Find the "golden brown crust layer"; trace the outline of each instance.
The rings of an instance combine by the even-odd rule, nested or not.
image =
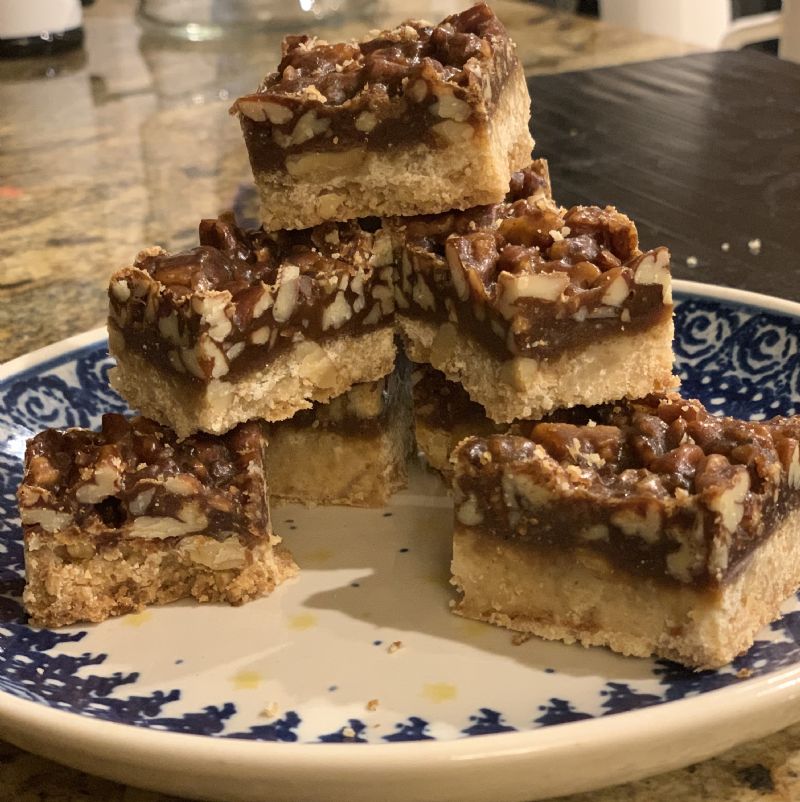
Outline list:
[[[538,550],[516,543],[484,538],[467,528],[456,526],[451,580],[463,595],[454,608],[454,613],[548,639],[593,646],[606,646],[625,655],[644,657],[654,655],[671,659],[697,669],[716,668],[727,663],[750,647],[759,629],[780,615],[780,604],[800,586],[800,510],[791,512],[779,529],[749,557],[741,572],[730,582],[716,590],[679,586],[666,587],[650,579],[619,571],[596,554],[580,550],[560,553]]]
[[[314,401],[324,402],[343,393],[359,382],[374,381],[391,372],[396,356],[393,327],[386,326],[360,335],[345,335],[318,343],[307,341],[299,343],[264,368],[232,381],[212,380],[202,389],[189,380],[174,373],[162,370],[137,353],[122,349],[115,344],[114,329],[110,329],[110,349],[119,366],[110,372],[111,385],[134,407],[146,415],[171,426],[181,438],[199,430],[221,434],[241,421],[259,418],[270,421],[287,419],[300,410],[310,408]]]
[[[40,626],[57,627],[84,621],[98,622],[110,617],[139,611],[150,604],[165,604],[188,596],[202,602],[224,602],[237,605],[268,594],[279,584],[297,573],[297,567],[288,551],[266,539],[247,548],[236,538],[220,541],[200,535],[160,540],[129,538],[110,544],[92,544],[79,535],[65,536],[30,533],[25,536],[26,580],[23,601],[33,624]]]
[[[384,507],[393,493],[407,485],[406,461],[412,447],[411,411],[406,364],[401,364],[390,379],[358,386],[329,405],[321,405],[293,419],[273,424],[269,428],[269,445],[266,455],[272,498],[307,504],[335,504],[364,507]]]
[[[635,398],[674,388],[678,381],[672,374],[672,346],[673,324],[670,318],[635,337],[624,335],[611,336],[565,354],[560,359],[542,360],[520,357],[504,361],[497,359],[469,337],[464,335],[452,323],[438,324],[401,317],[398,322],[409,357],[415,362],[428,363],[445,374],[449,380],[461,383],[472,399],[484,407],[488,417],[497,422],[510,422],[515,419],[540,418],[558,408],[602,403],[619,398]]]

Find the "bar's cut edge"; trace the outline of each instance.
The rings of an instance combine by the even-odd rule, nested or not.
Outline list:
[[[530,162],[534,142],[528,127],[530,100],[523,72],[520,66],[510,74],[493,114],[485,125],[475,128],[468,123],[442,120],[453,125],[448,129],[449,145],[435,149],[423,143],[390,151],[373,151],[361,148],[338,152],[301,154],[293,168],[295,175],[284,169],[274,171],[256,170],[254,176],[260,196],[262,222],[267,230],[306,228],[330,220],[343,220],[371,216],[407,216],[436,213],[501,202],[507,193],[510,175]]]
[[[136,351],[121,349],[115,337],[110,337],[110,350],[118,365],[109,372],[110,383],[132,406],[143,414],[173,428],[181,439],[198,430],[217,434],[222,433],[247,420],[258,419],[273,421],[289,418],[299,410],[310,408],[314,401],[325,402],[347,391],[356,383],[380,379],[392,371],[395,361],[394,327],[389,325],[359,334],[345,334],[316,342],[308,340],[296,344],[261,368],[237,378],[226,380],[213,379],[206,385],[155,366]]]
[[[782,524],[744,560],[732,579],[718,587],[699,588],[642,577],[614,568],[600,555],[587,549],[548,549],[488,537],[457,522],[455,529],[451,581],[463,595],[452,609],[456,614],[549,639],[592,646],[606,646],[624,655],[643,657],[658,655],[698,669],[719,668],[750,648],[759,629],[780,616],[780,605],[800,587],[800,508],[788,513]]]
[[[441,324],[400,316],[398,322],[408,355],[414,362],[427,363],[444,373],[448,379],[461,383],[472,399],[485,407],[487,416],[496,422],[509,423],[516,419],[537,419],[558,408],[579,405],[593,405],[623,398],[636,398],[675,388],[679,381],[672,373],[673,359],[672,342],[674,327],[671,317],[638,334],[612,334],[578,349],[572,349],[557,359],[514,358],[504,361],[497,359],[467,334],[460,333],[452,322]]]

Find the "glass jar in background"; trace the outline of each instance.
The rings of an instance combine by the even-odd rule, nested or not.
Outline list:
[[[158,30],[173,36],[193,41],[211,40],[229,36],[237,36],[302,29],[316,22],[333,23],[363,14],[372,3],[355,0],[139,0],[138,19],[145,30]]]

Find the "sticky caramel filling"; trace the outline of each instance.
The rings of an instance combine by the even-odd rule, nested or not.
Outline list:
[[[800,499],[800,425],[783,417],[761,424],[711,416],[698,401],[687,401],[675,396],[653,396],[641,401],[574,410],[572,422],[523,422],[513,425],[509,434],[466,440],[456,452],[457,516],[462,524],[474,527],[488,537],[518,541],[534,548],[590,550],[624,571],[663,580],[711,588],[731,579],[754,548],[771,534]]]

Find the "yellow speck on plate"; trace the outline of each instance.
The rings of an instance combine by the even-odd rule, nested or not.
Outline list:
[[[261,673],[254,671],[243,670],[235,675],[232,679],[235,689],[240,690],[245,690],[256,689],[264,679]]]
[[[457,694],[457,690],[455,686],[449,683],[440,682],[438,683],[428,683],[423,686],[423,695],[431,701],[435,703],[450,701],[456,698]]]
[[[289,618],[289,628],[296,630],[306,630],[315,626],[317,622],[317,617],[311,613],[302,613]]]
[[[302,565],[324,563],[330,560],[333,556],[333,552],[329,549],[317,549],[317,550],[309,552],[298,558]]]
[[[122,622],[125,625],[133,627],[139,627],[148,622],[153,617],[150,611],[144,611],[143,612],[127,615],[123,617]]]
[[[459,624],[458,628],[463,635],[467,637],[479,637],[487,634],[492,630],[485,623],[471,620],[461,620]]]

